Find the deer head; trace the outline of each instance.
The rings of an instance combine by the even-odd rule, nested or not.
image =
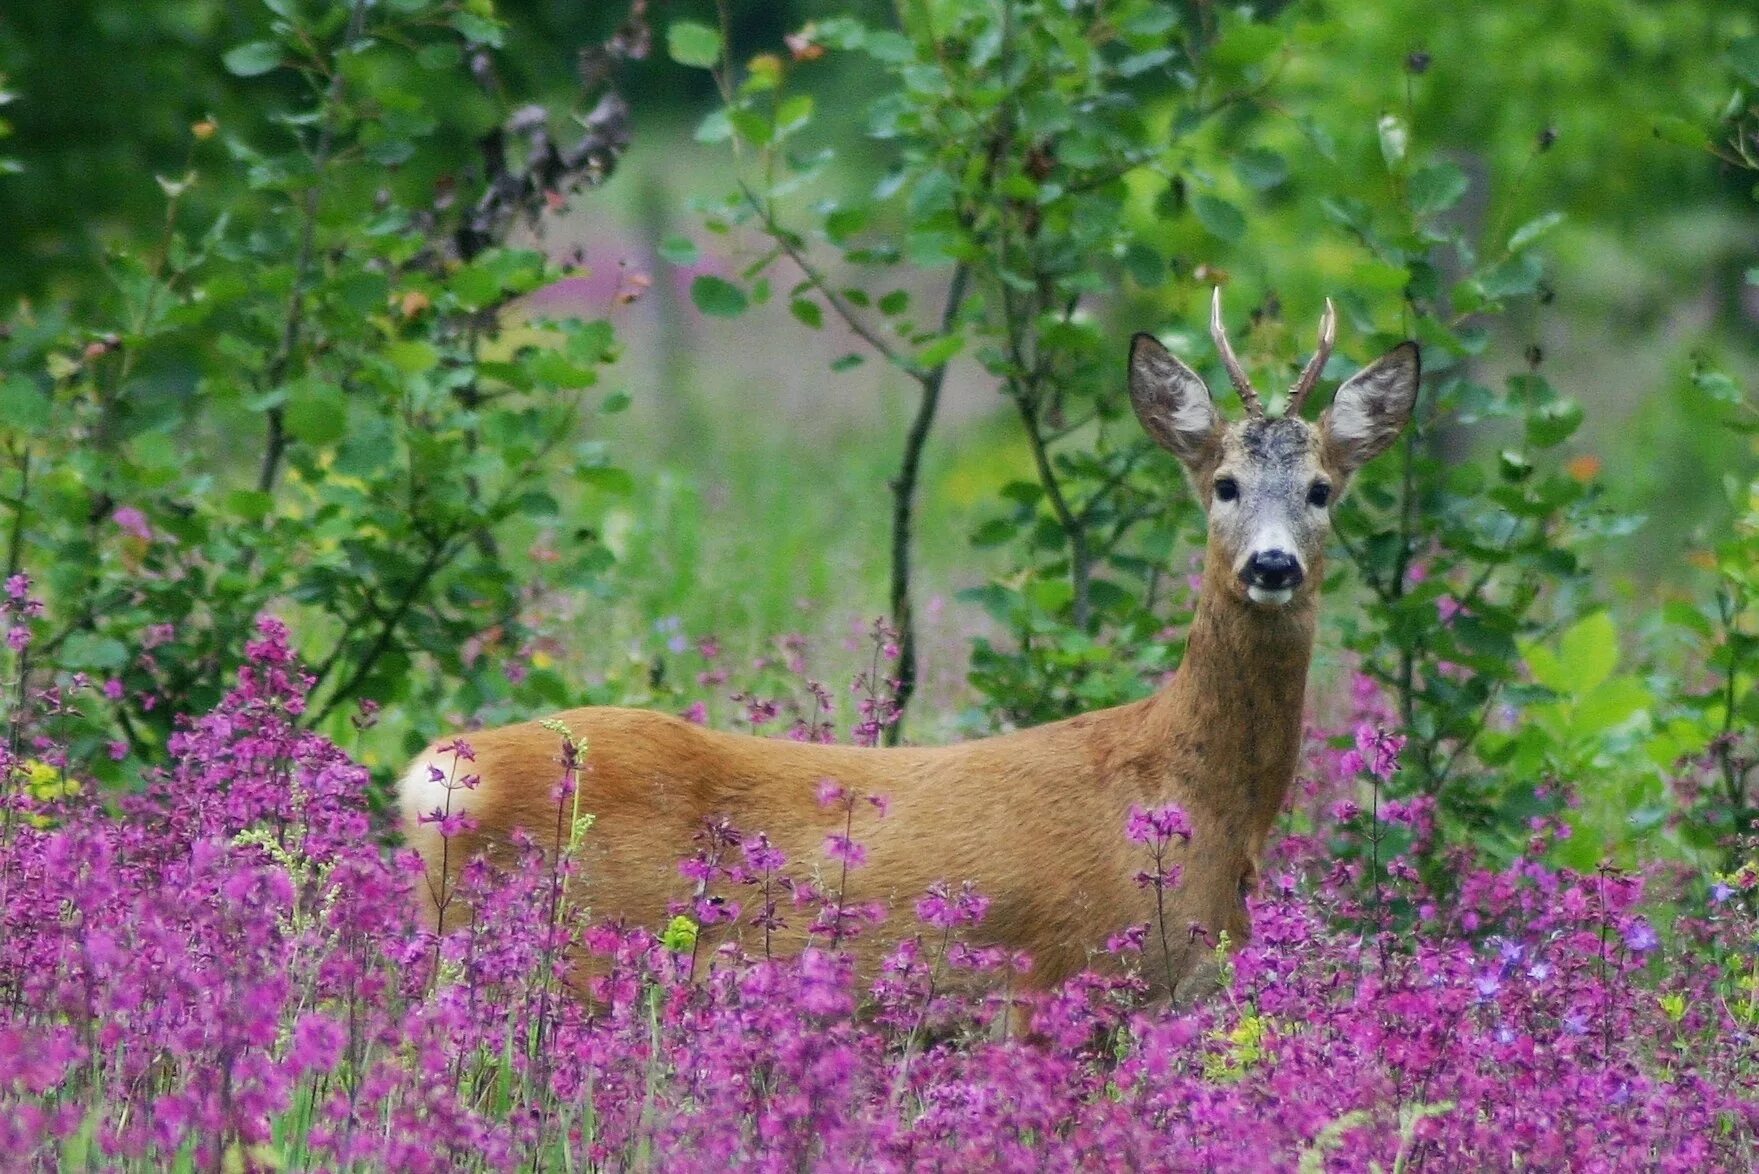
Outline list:
[[[1248,413],[1235,423],[1224,422],[1203,379],[1146,333],[1134,336],[1130,358],[1129,387],[1135,413],[1149,435],[1182,462],[1208,515],[1212,572],[1225,566],[1221,588],[1258,606],[1279,607],[1312,595],[1334,507],[1354,472],[1392,445],[1409,421],[1419,385],[1420,363],[1417,343],[1405,341],[1346,381],[1315,424],[1301,419],[1300,410],[1319,377],[1335,340],[1336,316],[1328,298],[1315,353],[1292,389],[1285,414],[1270,418],[1228,341],[1221,317],[1220,288],[1212,303],[1211,334],[1229,375]]]

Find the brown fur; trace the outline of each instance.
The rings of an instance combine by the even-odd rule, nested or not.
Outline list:
[[[1135,881],[1147,858],[1123,833],[1130,806],[1182,805],[1195,831],[1188,848],[1174,854],[1183,871],[1167,912],[1171,959],[1152,933],[1144,973],[1153,982],[1191,974],[1223,932],[1236,944],[1250,933],[1244,897],[1256,877],[1256,862],[1293,779],[1301,737],[1305,684],[1314,637],[1323,533],[1303,555],[1307,579],[1285,606],[1252,604],[1236,570],[1240,552],[1212,525],[1202,586],[1183,664],[1162,691],[1144,700],[1005,735],[941,748],[866,749],[803,744],[707,730],[671,716],[622,708],[582,708],[557,715],[586,747],[580,807],[597,818],[584,840],[584,882],[575,891],[594,917],[659,925],[670,901],[687,899],[692,889],[676,870],[706,819],[726,818],[742,833],[766,832],[801,875],[820,874],[834,892],[841,866],[825,857],[825,838],[842,830],[843,812],[820,807],[817,790],[826,778],[857,794],[886,796],[886,815],[858,804],[852,837],[866,847],[866,865],[849,873],[846,900],[887,902],[890,919],[855,943],[866,964],[915,928],[913,905],[933,881],[971,881],[993,901],[978,938],[1031,955],[1030,986],[1048,989],[1083,967],[1115,931],[1153,919],[1153,895]],[[440,877],[441,840],[406,802],[407,834],[429,864],[430,920],[463,859],[523,824],[548,843],[554,833],[561,738],[534,722],[469,734],[475,763],[455,765],[433,748],[417,760],[412,779],[429,763],[482,777],[467,802],[482,831],[457,837],[446,851],[453,877]],[[1239,430],[1215,419],[1209,436],[1183,436],[1188,469],[1205,496],[1218,468],[1250,461]],[[1308,435],[1299,455],[1312,476],[1322,470],[1341,486],[1355,466],[1331,460],[1324,429],[1296,422]],[[1138,394],[1138,411],[1157,438],[1189,426],[1192,416],[1157,418],[1161,403]],[[785,909],[794,924],[781,941],[797,950],[806,916]],[[735,924],[749,946],[763,931]]]

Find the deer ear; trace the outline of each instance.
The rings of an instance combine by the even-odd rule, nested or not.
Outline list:
[[[1409,422],[1418,391],[1420,376],[1420,357],[1417,343],[1407,340],[1342,384],[1320,421],[1325,461],[1345,477],[1351,474],[1391,446]]]
[[[1219,450],[1220,418],[1213,404],[1209,390],[1201,378],[1150,335],[1139,332],[1132,341],[1129,370],[1129,389],[1134,412],[1149,436],[1195,472]]]

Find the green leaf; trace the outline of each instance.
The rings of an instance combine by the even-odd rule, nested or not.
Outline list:
[[[814,330],[821,329],[823,325],[823,315],[821,307],[817,303],[805,298],[793,298],[790,303],[790,312],[798,321]]]
[[[418,63],[425,69],[432,71],[442,71],[455,68],[463,61],[463,52],[460,46],[452,42],[437,42],[421,47],[416,56]]]
[[[980,548],[994,547],[1012,539],[1019,529],[1013,521],[1003,518],[996,518],[984,521],[970,537],[971,544]]]
[[[699,255],[697,246],[691,239],[680,234],[670,234],[662,240],[657,250],[660,257],[671,264],[679,266],[687,266],[695,264]]]
[[[1524,659],[1530,674],[1536,682],[1557,693],[1566,693],[1568,673],[1558,656],[1550,649],[1542,645],[1534,645],[1525,649]]]
[[[579,469],[577,476],[580,481],[615,495],[623,496],[633,492],[635,487],[633,478],[626,470],[611,466],[599,466]]]
[[[1126,57],[1119,61],[1116,66],[1117,73],[1124,78],[1131,78],[1164,65],[1176,57],[1176,51],[1164,46]]]
[[[234,75],[242,77],[254,77],[270,72],[281,64],[283,53],[280,43],[265,40],[244,43],[234,47],[223,54],[222,61],[226,69]]]
[[[1753,85],[1759,86],[1759,36],[1745,36],[1732,42],[1728,51],[1728,60],[1737,75],[1744,81]]]
[[[343,390],[339,386],[314,379],[307,379],[290,388],[285,408],[287,429],[297,439],[316,448],[336,444],[346,434],[347,414]]]
[[[260,523],[274,507],[274,497],[267,492],[245,489],[238,489],[225,494],[224,503],[227,512],[250,523]]]
[[[695,140],[702,143],[716,143],[725,141],[732,136],[733,128],[728,112],[723,108],[716,108],[705,115],[694,133]]]
[[[590,366],[574,362],[564,355],[552,350],[534,352],[526,361],[526,366],[533,379],[541,385],[558,388],[577,389],[588,387],[597,383],[597,372]]]
[[[834,17],[816,22],[815,40],[829,48],[845,50],[861,48],[868,34],[867,28],[857,19],[850,17]]]
[[[1160,254],[1144,243],[1137,241],[1130,244],[1126,250],[1123,262],[1125,270],[1137,284],[1147,289],[1152,289],[1160,285],[1165,277],[1165,264]]]
[[[1691,380],[1694,388],[1717,402],[1734,407],[1741,407],[1745,402],[1745,393],[1741,386],[1723,372],[1715,370],[1700,370],[1693,373]]]
[[[797,94],[781,102],[775,110],[775,123],[778,134],[786,134],[798,129],[810,121],[814,107],[814,100],[810,94]]]
[[[523,517],[549,519],[558,517],[560,510],[559,504],[552,495],[541,490],[534,490],[521,494],[516,504],[516,512]]]
[[[1433,214],[1448,210],[1458,203],[1468,189],[1468,179],[1463,170],[1454,164],[1443,162],[1424,167],[1413,174],[1410,180],[1408,191],[1412,209],[1419,214]]]
[[[1248,148],[1235,155],[1232,165],[1236,175],[1245,186],[1257,191],[1265,191],[1280,185],[1289,178],[1289,166],[1284,157],[1275,151],[1264,148]]]
[[[1281,47],[1284,42],[1284,32],[1273,24],[1243,21],[1229,26],[1209,49],[1209,59],[1217,65],[1240,68],[1260,62]]]
[[[721,34],[717,29],[698,22],[685,20],[672,22],[667,31],[667,49],[671,59],[682,65],[703,68],[713,68],[719,63],[721,55]]]
[[[1198,220],[1209,233],[1225,242],[1231,243],[1239,240],[1244,234],[1246,226],[1244,216],[1233,204],[1205,192],[1194,197],[1193,206]]]
[[[32,435],[42,434],[48,430],[52,421],[52,401],[29,377],[15,374],[0,382],[0,427]]]
[[[1659,115],[1654,118],[1653,125],[1654,134],[1663,141],[1695,149],[1708,149],[1711,145],[1711,137],[1707,129],[1701,124],[1676,115]]]
[[[1566,688],[1560,692],[1586,692],[1609,677],[1618,664],[1618,628],[1613,627],[1611,614],[1598,611],[1584,620],[1578,620],[1558,639],[1557,656],[1566,666]],[[1540,682],[1550,687],[1550,680]]]
[[[474,264],[462,267],[448,278],[447,287],[465,309],[474,310],[490,305],[500,297],[502,290],[500,279],[489,267]]]
[[[694,303],[703,314],[718,317],[735,317],[741,314],[748,308],[749,300],[745,292],[739,287],[719,276],[704,274],[695,278],[691,287],[691,296]]]
[[[418,340],[400,340],[388,344],[384,349],[384,356],[397,370],[409,375],[420,374],[438,365],[439,353],[432,344]]]
[[[116,639],[88,632],[74,632],[67,637],[58,659],[59,665],[64,667],[91,670],[116,670],[121,668],[129,661],[126,647]]]
[[[827,215],[824,226],[826,234],[833,242],[840,245],[846,243],[850,237],[862,231],[867,225],[870,218],[870,211],[864,206],[842,206]]]
[[[451,16],[449,22],[453,28],[466,38],[472,45],[483,45],[493,48],[500,48],[504,42],[504,27],[500,22],[489,17],[467,12],[460,12]]]
[[[1537,288],[1542,271],[1539,262],[1529,254],[1524,253],[1513,256],[1494,266],[1482,275],[1480,283],[1486,295],[1492,298],[1500,298],[1532,294]]]
[[[1524,224],[1511,235],[1507,246],[1511,253],[1518,252],[1528,246],[1562,222],[1565,214],[1560,211],[1552,211],[1541,215]]]
[[[1649,690],[1635,676],[1619,676],[1608,679],[1585,693],[1574,708],[1572,725],[1576,736],[1590,736],[1604,733],[1624,723],[1649,707],[1654,699]]]
[[[1548,448],[1557,445],[1574,433],[1583,421],[1585,411],[1574,399],[1560,399],[1546,405],[1527,417],[1526,430],[1529,443],[1540,448]]]
[[[948,362],[962,350],[966,341],[964,335],[956,333],[944,336],[929,343],[917,352],[915,359],[916,365],[923,369],[932,369]]]
[[[1707,640],[1714,638],[1714,628],[1710,619],[1696,606],[1681,600],[1669,600],[1662,604],[1661,613],[1664,619],[1673,626],[1686,628]]]

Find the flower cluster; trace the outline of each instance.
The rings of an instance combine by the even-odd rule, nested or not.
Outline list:
[[[871,971],[858,965],[840,892],[797,883],[762,830],[706,825],[680,868],[689,900],[652,928],[576,920],[563,896],[580,869],[572,823],[464,868],[441,936],[413,915],[425,874],[413,854],[379,847],[363,768],[297,723],[307,685],[278,624],[266,622],[235,687],[213,712],[186,722],[138,794],[100,801],[91,787],[48,785],[46,746],[0,764],[0,1152],[24,1168],[502,1169],[511,1167],[1164,1169],[1749,1169],[1759,1153],[1755,869],[1723,875],[1707,893],[1670,875],[1558,869],[1545,861],[1545,837],[1493,867],[1462,857],[1442,890],[1388,856],[1385,885],[1398,925],[1368,930],[1350,914],[1360,879],[1335,867],[1317,835],[1280,841],[1253,915],[1253,941],[1222,961],[1226,994],[1190,1008],[1147,999],[1135,969],[1152,925],[1118,935],[1114,952],[1053,993],[1029,995],[1012,958],[983,936],[998,908],[956,876],[912,898],[920,928]],[[1180,810],[1135,809],[1118,833],[1151,861],[1148,885],[1176,886],[1170,854],[1203,850]],[[883,804],[826,782],[820,800],[839,814],[835,860],[859,869],[861,829],[884,817]],[[817,927],[791,955],[769,945],[791,918]],[[1371,731],[1361,764],[1390,770],[1393,740]],[[737,918],[764,931],[731,944],[720,923]]]

